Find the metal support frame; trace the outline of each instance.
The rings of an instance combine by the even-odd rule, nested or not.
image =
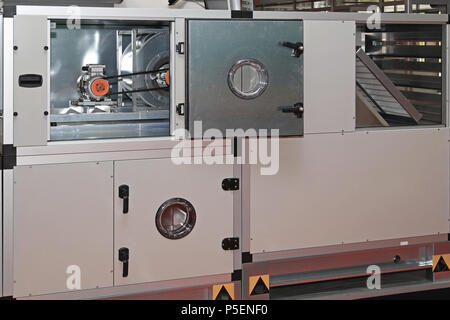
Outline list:
[[[407,272],[421,270],[427,271],[421,282],[415,278],[413,282],[387,287],[383,290],[370,290],[364,287],[338,293],[327,294],[321,293],[285,296],[286,299],[349,298],[353,299],[416,291],[450,287],[450,282],[446,278],[442,281],[433,281],[431,269],[432,265],[431,258],[436,251],[436,244],[448,244],[446,237],[435,236],[427,238],[425,237],[416,239],[419,243],[406,246],[397,246],[389,247],[381,246],[377,249],[368,249],[344,251],[339,253],[330,253],[291,257],[286,254],[284,258],[264,259],[251,263],[243,265],[243,278],[242,282],[243,294],[243,299],[270,299],[269,295],[249,296],[249,277],[263,275],[270,275],[270,289],[292,286],[299,288],[303,285],[314,283],[318,284],[341,279],[351,281],[356,278],[363,277],[369,277],[370,273],[367,273],[367,266],[376,265],[381,268],[381,276],[388,274],[401,274]],[[316,248],[316,253],[324,250]],[[361,244],[362,249],[365,244]]]
[[[130,299],[134,300],[165,299],[204,300],[212,300],[212,287],[217,284],[231,283],[229,274],[205,277],[200,277],[185,279],[164,281],[160,282],[131,285],[98,289],[41,295],[21,298],[23,300],[51,300],[97,299],[111,300],[122,299],[126,300]],[[236,291],[236,300],[241,298],[239,290]],[[240,281],[234,281],[236,288],[240,288]]]

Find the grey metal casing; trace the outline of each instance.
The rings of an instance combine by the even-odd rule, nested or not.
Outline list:
[[[447,128],[425,128],[367,131],[355,131],[355,35],[355,25],[353,21],[305,21],[305,72],[305,137],[300,140],[280,140],[280,170],[275,176],[260,176],[258,166],[251,167],[248,199],[245,195],[243,200],[251,202],[245,206],[249,215],[249,250],[253,253],[279,252],[307,248],[444,233],[448,231],[448,153]],[[427,181],[434,181],[424,189],[419,186]],[[269,240],[266,236],[268,232],[273,233]],[[428,170],[424,168],[439,168],[439,170]]]
[[[46,145],[48,137],[48,127],[49,125],[48,118],[43,112],[48,112],[48,88],[49,40],[49,25],[46,17],[42,16],[15,16],[14,21],[14,66],[14,146],[31,146]],[[41,87],[29,88],[19,86],[19,76],[28,74],[41,75],[43,80]]]
[[[111,141],[102,141],[98,142],[88,141],[82,141],[74,143],[52,144],[48,146],[25,148],[18,148],[18,163],[23,164],[27,163],[40,164],[46,163],[95,161],[102,159],[117,160],[142,159],[152,157],[167,157],[166,153],[163,156],[163,149],[169,150],[172,147],[165,141],[170,141],[170,137],[161,139],[135,139]],[[297,175],[301,180],[305,177],[297,169],[300,161],[294,161],[299,158],[303,159],[301,153],[298,155],[299,150],[307,148],[314,148],[314,144],[318,141],[312,141],[314,137],[319,140],[321,135],[329,130],[334,134],[327,134],[322,138],[325,142],[319,146],[315,153],[320,153],[320,149],[326,154],[328,145],[333,144],[334,139],[339,143],[338,137],[341,137],[341,130],[354,131],[354,122],[350,116],[354,105],[348,103],[353,99],[350,95],[345,99],[345,92],[350,92],[351,89],[347,86],[350,83],[348,74],[352,72],[352,70],[345,72],[345,83],[340,81],[337,85],[343,90],[332,89],[334,94],[344,91],[339,93],[339,109],[333,109],[329,106],[327,101],[334,101],[328,97],[320,98],[315,91],[305,97],[309,105],[313,103],[316,108],[317,114],[306,113],[307,123],[310,124],[309,129],[311,134],[307,138],[311,138],[311,145],[300,139],[287,139],[282,141],[282,154],[286,155],[293,154],[293,160],[289,158],[285,159],[289,165],[286,170],[294,168],[293,174],[289,174],[285,179],[281,179],[281,186],[285,186],[286,180],[289,188],[289,184]],[[216,15],[223,19],[224,13],[211,11],[209,12],[173,10],[170,12],[166,10],[132,9],[125,11],[110,9],[105,10],[96,8],[81,8],[82,16],[88,18],[97,18],[99,17],[119,19],[147,19],[150,17],[162,19],[169,17],[173,17],[212,18]],[[168,283],[170,288],[181,288],[193,282],[195,278],[174,281],[165,281],[158,283],[148,283],[137,286],[130,285],[104,289],[73,292],[67,293],[74,295],[70,297],[84,298],[89,297],[93,298],[105,295],[114,295],[141,291],[150,290],[157,290]],[[315,13],[288,13],[266,12],[254,12],[256,18],[276,19],[283,18],[295,19],[304,18],[311,20],[323,20],[358,19],[363,23],[369,15],[362,14]],[[440,149],[444,144],[441,135],[437,134],[437,137],[423,138],[438,129],[429,128],[416,130],[405,130],[404,135],[412,135],[408,138],[403,136],[401,140],[405,140],[408,145],[415,139],[419,139],[420,141],[427,140],[429,145],[440,146],[435,148],[437,153],[446,153]],[[442,17],[426,15],[411,16],[409,15],[385,15],[381,15],[392,22],[400,21],[404,22],[425,21],[434,21],[437,23],[442,23]],[[20,7],[17,12],[27,15],[34,15],[39,13],[52,15],[55,18],[66,18],[66,10],[59,8],[34,8]],[[354,133],[344,135],[346,142],[342,143],[349,152],[344,157],[350,161],[355,147],[361,144],[350,144],[350,140],[355,139],[352,135],[358,135],[363,133],[353,132]],[[312,166],[318,171],[325,168],[319,167],[331,162],[333,165],[333,159],[329,159],[325,157],[312,157],[307,160],[310,165],[314,161],[320,162],[316,166]],[[381,135],[376,139],[370,140],[373,145],[379,145],[385,142],[392,143],[387,129],[384,133],[387,136]],[[201,285],[208,286],[208,283],[227,281],[229,274],[228,275],[219,277],[212,277],[202,281]],[[10,231],[5,232],[5,245],[8,259],[13,256],[8,253],[12,246],[12,241],[9,241]],[[8,204],[4,205],[8,207],[6,230],[12,226],[11,218],[12,212],[12,206]],[[330,71],[333,75],[332,79],[322,77],[318,74],[314,79],[314,83],[319,83],[321,78],[331,84],[337,75]],[[423,151],[409,148],[409,157],[412,159],[421,155]],[[330,118],[340,115],[333,121],[328,121],[322,124],[322,119],[318,111]],[[266,182],[262,182],[258,181],[252,181],[252,188],[258,187],[261,189],[266,186]],[[327,66],[332,66],[336,61],[341,61],[336,56],[335,61],[326,61],[320,70],[327,70]],[[261,205],[264,215],[274,214],[270,207],[265,207],[263,202]],[[285,195],[288,202],[293,198],[298,197],[298,192],[288,190],[293,192]],[[277,251],[278,259],[285,259],[290,256],[284,251]],[[12,189],[7,191],[8,196],[5,196],[5,203],[12,199]],[[435,170],[441,170],[444,166],[448,168],[448,163],[444,164],[435,164]],[[339,245],[339,250],[351,250],[352,246],[343,245]],[[347,56],[342,51],[340,57],[346,56],[345,62],[351,61],[353,57]],[[9,273],[6,269],[7,277],[5,283],[5,287],[9,286],[10,278]],[[183,102],[184,95],[180,93],[177,97],[177,102]],[[443,185],[442,193],[448,192],[448,186]],[[316,179],[323,178],[315,176],[309,180],[318,183]],[[184,35],[179,35],[179,41],[184,40]],[[418,138],[415,134],[416,131],[422,131]],[[448,229],[448,223],[442,222],[443,226]],[[278,226],[275,223],[269,233]],[[336,49],[337,51],[342,47],[341,43]],[[435,188],[433,181],[427,180]],[[244,201],[248,195],[249,194],[243,194]],[[285,243],[281,247],[285,248],[289,246]],[[444,172],[444,178],[448,176],[448,173]],[[320,59],[313,59],[315,64]],[[244,229],[244,236],[249,234]],[[293,245],[298,248],[298,241]],[[243,172],[249,168],[242,167]],[[346,48],[349,37],[346,37]],[[438,184],[442,184],[443,180],[439,180]],[[371,240],[367,245],[375,243]],[[369,131],[368,136],[375,132]],[[329,21],[335,24],[339,23],[335,21]],[[180,83],[178,77],[175,82]],[[444,129],[447,135],[449,130]],[[39,181],[35,186],[40,186]],[[275,189],[278,194],[280,189]],[[333,245],[330,250],[335,250]],[[109,255],[112,259],[113,252]],[[335,40],[339,45],[339,39]],[[265,250],[270,247],[268,246],[263,249]],[[181,61],[182,56],[178,55]],[[7,268],[9,269],[9,259]],[[183,74],[177,70],[177,73]],[[302,162],[300,166],[305,165]],[[349,233],[354,231],[350,229]],[[319,38],[316,42],[320,42]],[[309,70],[313,71],[313,67]],[[434,160],[439,156],[435,156]],[[254,171],[258,171],[256,167]],[[436,174],[434,170],[432,174]],[[19,192],[16,196],[20,196]],[[345,219],[345,215],[341,218]],[[322,226],[318,229],[322,230]],[[288,212],[288,217],[291,212]]]
[[[298,58],[291,56],[291,49],[278,45],[282,41],[288,41],[294,43],[303,42],[303,23],[299,21],[242,21],[220,20],[189,20],[188,25],[188,121],[190,134],[196,138],[201,137],[201,132],[194,132],[194,121],[202,121],[203,133],[210,128],[219,129],[224,136],[226,129],[279,129],[282,136],[303,135],[303,121],[291,113],[283,113],[276,108],[283,106],[290,106],[303,101],[303,78],[302,74],[303,62],[302,55]],[[230,70],[236,62],[243,59],[255,59],[263,64],[268,72],[268,85],[265,91],[258,97],[248,100],[237,97],[230,89],[227,82],[227,77]]]
[[[304,21],[304,38],[305,42],[304,63],[304,103],[305,107],[304,120],[304,126],[305,134],[355,131],[355,23],[351,21]]]
[[[448,233],[449,225],[449,180],[448,129],[430,128],[426,129],[362,131],[346,134],[317,134],[307,135],[302,139],[285,139],[280,142],[280,171],[274,176],[260,176],[259,165],[251,167],[250,180],[250,252],[255,253],[269,252],[392,239],[399,239],[426,235]]]

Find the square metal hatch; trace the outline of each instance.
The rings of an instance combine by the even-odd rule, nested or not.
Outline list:
[[[303,134],[303,120],[292,113],[285,113],[280,110],[280,106],[292,106],[303,101],[303,56],[295,57],[291,55],[292,49],[281,45],[280,42],[303,43],[303,22],[299,21],[189,20],[188,25],[188,68],[187,72],[188,88],[188,105],[187,124],[192,137],[200,138],[209,129],[214,128],[220,130],[224,136],[227,129],[257,129],[279,129],[280,136],[297,136]],[[194,130],[195,121],[202,121],[202,130]],[[251,132],[248,136],[254,136]]]

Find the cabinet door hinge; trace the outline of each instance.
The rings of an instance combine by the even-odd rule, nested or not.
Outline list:
[[[185,52],[185,44],[184,42],[180,42],[176,44],[176,52],[179,54],[184,54]]]

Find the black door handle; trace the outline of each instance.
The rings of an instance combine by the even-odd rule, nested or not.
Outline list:
[[[304,47],[304,46],[302,42],[298,42],[294,43],[286,41],[282,42],[279,42],[279,45],[282,46],[292,49],[292,51],[291,56],[294,57],[298,58],[302,53],[303,55]]]
[[[42,75],[34,74],[25,74],[19,76],[19,85],[20,87],[29,88],[37,88],[42,86],[43,84],[43,79]]]
[[[303,103],[297,103],[292,106],[281,106],[277,108],[278,110],[283,112],[284,113],[292,113],[298,117],[296,118],[301,118],[303,117],[304,109]]]
[[[123,214],[127,214],[129,210],[129,186],[127,185],[121,185],[119,188],[119,198],[123,199]]]
[[[119,261],[123,263],[123,272],[122,276],[125,277],[129,276],[128,275],[129,263],[129,249],[124,247],[119,249]]]

